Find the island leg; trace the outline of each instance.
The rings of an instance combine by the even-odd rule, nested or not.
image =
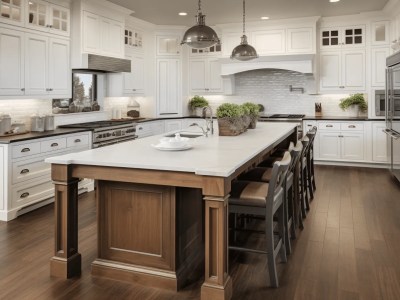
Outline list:
[[[51,276],[60,277],[65,279],[80,275],[81,271],[81,256],[78,252],[78,179],[71,176],[71,166],[67,165],[58,165],[52,164],[52,179],[55,185],[55,254],[50,261],[50,270]]]
[[[205,203],[205,281],[201,288],[201,299],[204,300],[214,299],[229,300],[232,295],[232,281],[228,273],[228,238],[227,234],[228,228],[228,200],[229,196],[223,197],[207,197],[204,197]]]

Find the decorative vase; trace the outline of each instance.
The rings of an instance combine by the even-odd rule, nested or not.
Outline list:
[[[241,117],[236,118],[232,118],[226,117],[224,118],[218,118],[219,135],[222,136],[235,136],[240,135],[243,131],[243,122]]]
[[[358,117],[360,112],[360,107],[357,105],[351,105],[351,106],[347,108],[348,115],[351,117]]]
[[[203,117],[203,107],[197,107],[193,109],[192,110],[192,111],[194,115],[199,117]]]

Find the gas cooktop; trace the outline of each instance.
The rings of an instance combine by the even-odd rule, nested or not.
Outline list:
[[[275,118],[284,119],[301,119],[305,117],[305,115],[303,114],[273,114],[275,115],[267,116],[267,118],[277,119]]]
[[[129,125],[133,123],[133,121],[125,120],[127,121],[117,121],[109,120],[105,120],[103,121],[99,121],[83,123],[74,124],[62,125],[58,127],[63,128],[87,128],[92,129],[96,128],[111,127],[121,125]]]

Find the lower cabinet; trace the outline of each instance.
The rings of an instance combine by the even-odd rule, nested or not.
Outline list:
[[[179,118],[178,120],[165,120],[164,123],[165,128],[165,132],[177,131],[182,129],[182,122]]]
[[[54,186],[51,180],[51,165],[45,162],[45,158],[86,150],[91,148],[92,133],[89,131],[75,134],[62,135],[55,137],[42,138],[21,142],[0,145],[0,221],[8,221],[13,219],[22,214],[54,201]],[[83,180],[79,184],[79,188],[89,187],[92,181]]]
[[[376,122],[372,123],[372,147],[373,147],[372,151],[372,155],[373,161],[378,162],[384,162],[384,163],[389,161],[388,152],[388,136],[382,131],[387,128],[386,127],[385,122]]]
[[[365,133],[362,132],[358,133],[341,133],[339,137],[340,138],[341,150],[341,158],[346,160],[353,161],[360,161],[364,160],[364,134]]]

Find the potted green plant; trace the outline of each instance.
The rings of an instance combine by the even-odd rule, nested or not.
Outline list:
[[[241,134],[243,131],[243,122],[242,118],[243,114],[243,110],[240,105],[228,103],[224,103],[217,108],[216,115],[218,119],[219,133],[220,136],[235,136]]]
[[[247,102],[242,105],[242,106],[244,110],[248,113],[250,120],[250,122],[248,128],[252,129],[256,128],[256,124],[258,119],[260,108],[258,104],[256,104],[249,102]]]
[[[340,108],[345,111],[350,111],[350,115],[358,116],[360,111],[362,112],[366,112],[368,108],[368,106],[364,98],[364,94],[355,94],[343,99],[342,99],[339,105]]]
[[[241,107],[243,115],[242,117],[244,129],[246,131],[250,125],[251,119],[250,115],[250,111],[249,107],[243,104],[239,107]]]
[[[203,108],[209,105],[209,102],[202,96],[195,95],[189,102],[189,106],[191,110],[194,115],[202,117],[203,112]]]

